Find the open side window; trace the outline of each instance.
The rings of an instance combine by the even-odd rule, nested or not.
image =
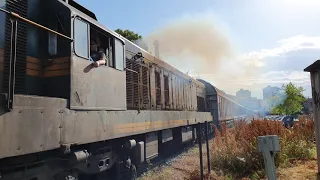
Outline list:
[[[122,41],[114,37],[108,33],[97,27],[84,21],[77,17],[75,20],[75,35],[74,33],[75,39],[75,45],[74,47],[76,55],[84,58],[90,60],[96,60],[94,56],[95,52],[103,53],[106,61],[105,65],[121,71],[123,71],[125,67],[124,61],[125,53],[124,45]]]

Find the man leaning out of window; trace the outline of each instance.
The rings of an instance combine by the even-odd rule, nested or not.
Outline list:
[[[90,43],[90,61],[94,62],[91,64],[95,67],[98,67],[102,65],[106,65],[106,56],[104,52],[103,54],[103,49],[101,48],[100,47],[98,52],[98,44],[96,40],[94,39],[92,39]]]

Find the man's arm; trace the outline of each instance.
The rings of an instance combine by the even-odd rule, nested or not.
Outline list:
[[[104,53],[100,52],[99,53],[98,58],[96,59],[100,59],[96,61],[92,64],[96,67],[99,67],[101,65],[105,65],[106,63],[106,57]]]

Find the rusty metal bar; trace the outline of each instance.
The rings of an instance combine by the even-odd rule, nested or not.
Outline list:
[[[203,173],[204,175],[203,170],[203,164],[202,149],[202,144],[201,133],[202,135],[201,130],[201,123],[198,123],[197,131],[198,137],[199,150],[200,164],[201,180],[203,180],[204,176]]]
[[[17,20],[10,19],[11,23],[11,42],[9,66],[9,76],[8,93],[7,102],[6,107],[7,105],[7,110],[10,111],[12,110],[14,98],[15,82],[15,75],[16,57],[16,52],[17,34],[17,27],[18,25]]]
[[[208,123],[209,122],[205,121],[205,137],[206,143],[207,157],[208,170],[208,174],[210,174],[210,153],[209,149],[208,134],[208,127],[209,129]]]
[[[1,11],[5,13],[13,16],[21,20],[33,25],[46,30],[58,35],[70,40],[73,41],[73,39],[65,35],[53,30],[46,27],[37,23],[32,21],[20,16],[19,14],[5,10],[5,9],[0,8],[0,12]]]

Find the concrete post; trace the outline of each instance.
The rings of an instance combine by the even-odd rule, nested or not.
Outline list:
[[[259,136],[258,139],[258,147],[259,151],[263,153],[264,161],[265,168],[268,180],[276,180],[276,170],[274,160],[275,153],[280,151],[279,141],[278,136],[272,135],[270,136]]]

